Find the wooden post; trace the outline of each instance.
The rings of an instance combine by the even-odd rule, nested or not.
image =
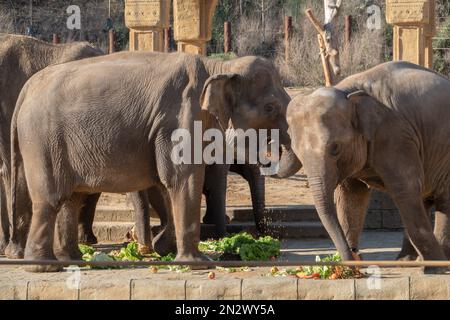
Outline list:
[[[231,22],[229,21],[225,21],[224,26],[224,53],[228,53],[232,51],[231,46]]]
[[[321,60],[324,72],[325,82],[325,86],[327,87],[331,87],[332,85],[332,80],[328,59],[326,52],[326,46],[325,42],[323,38],[319,33],[318,36],[317,34],[320,51]]]
[[[292,33],[292,17],[288,16],[285,16],[284,30],[285,38],[285,62],[288,63],[289,59],[290,44],[290,40]]]
[[[58,44],[60,43],[60,39],[58,35],[59,34],[53,34],[53,41],[52,39],[53,44]]]
[[[324,70],[325,84],[327,87],[332,86],[332,79],[329,62],[329,57],[328,50],[326,44],[326,37],[325,32],[323,28],[320,23],[314,15],[311,9],[307,9],[305,12],[307,16],[317,31],[318,33],[317,38],[318,36],[318,40],[320,51],[320,53],[323,69]]]
[[[172,50],[170,50],[171,36],[171,28],[169,27],[164,29],[164,52],[168,53]]]
[[[350,15],[346,15],[345,18],[345,44],[347,47],[350,43],[351,38],[352,20],[352,16]]]
[[[111,29],[109,31],[109,54],[111,54],[115,52],[115,36],[114,31],[115,30]]]

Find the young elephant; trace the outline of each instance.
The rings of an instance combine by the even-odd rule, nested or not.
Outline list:
[[[16,104],[17,99],[23,86],[29,78],[37,72],[50,65],[102,55],[101,51],[86,43],[75,43],[60,45],[55,45],[41,41],[31,37],[16,35],[0,34],[0,162],[2,178],[0,182],[0,254],[3,254],[8,243],[7,256],[11,258],[22,258],[28,229],[31,212],[31,203],[26,191],[18,195],[20,215],[8,218],[8,206],[10,190],[10,132],[11,120]],[[22,172],[17,183],[25,185]]]
[[[435,236],[424,204],[425,199],[433,195],[436,205],[436,220],[448,221],[450,217],[450,128],[441,121],[450,117],[450,81],[435,73],[410,63],[402,62],[392,62],[380,65],[365,72],[349,77],[334,87],[319,89],[309,96],[293,100],[288,108],[288,122],[294,150],[304,165],[320,218],[344,260],[352,260],[352,254],[346,236],[352,228],[362,229],[352,223],[355,215],[365,214],[370,187],[378,188],[389,193],[399,209],[407,234],[416,250],[424,260],[445,260],[450,248],[450,232],[448,222]],[[446,268],[425,268],[425,272],[444,272]],[[333,198],[336,187],[337,214]],[[338,214],[341,220],[342,228],[338,220]]]
[[[173,147],[179,143],[170,140],[175,129],[184,129],[193,136],[195,121],[201,121],[205,128],[215,128],[221,131],[230,126],[242,129],[280,129],[280,142],[288,151],[290,146],[285,113],[289,98],[273,65],[263,58],[247,57],[225,62],[208,60],[198,56],[177,53],[165,54],[136,52],[132,53],[121,53],[49,67],[32,77],[21,92],[12,123],[12,207],[15,211],[16,180],[17,169],[22,159],[28,188],[33,204],[33,216],[25,253],[26,260],[56,259],[53,250],[53,234],[58,211],[62,206],[74,213],[66,218],[76,221],[79,206],[88,194],[102,192],[132,192],[158,187],[170,207],[169,218],[173,221],[177,243],[177,261],[202,261],[206,259],[198,250],[201,195],[206,164],[176,164],[171,157]],[[71,248],[76,246],[77,232],[76,223],[67,222],[69,236],[64,238],[69,242],[61,247]],[[31,267],[31,271],[51,271],[60,269],[52,266]],[[155,241],[168,241],[165,229]]]

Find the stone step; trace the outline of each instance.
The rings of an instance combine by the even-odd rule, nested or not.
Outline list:
[[[271,206],[266,208],[265,213],[266,218],[268,222],[290,222],[313,221],[320,221],[316,210],[313,205],[292,205],[290,206]],[[252,208],[248,207],[228,207],[227,210],[227,214],[233,221],[246,222],[244,221],[253,222],[254,220],[254,216]]]
[[[286,239],[287,238],[295,239],[304,238],[325,238],[329,236],[320,222],[310,221],[303,221],[301,222],[275,222],[268,225],[268,234],[278,238]],[[131,222],[94,222],[94,232],[100,242],[121,242],[126,240],[127,233],[130,232],[134,224]],[[227,225],[227,232],[231,234],[245,231],[253,234],[256,233],[256,228],[252,222],[234,222]],[[201,233],[201,239],[207,239],[213,237],[214,233],[214,226],[202,224]],[[159,230],[159,225],[154,225],[152,229],[156,234]]]
[[[294,206],[282,206],[266,207],[266,218],[268,222],[282,221],[284,222],[319,221],[315,207],[308,205],[298,205]],[[97,222],[134,222],[134,209],[127,207],[118,207],[99,206],[96,211],[95,220]],[[254,221],[253,211],[251,207],[228,207],[226,212],[231,221],[250,222]],[[205,212],[205,208],[202,208],[202,216]],[[156,213],[151,213],[152,217],[156,217]]]

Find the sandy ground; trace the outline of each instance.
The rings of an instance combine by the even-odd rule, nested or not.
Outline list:
[[[313,204],[313,200],[311,195],[307,186],[307,179],[301,170],[299,174],[287,179],[279,180],[281,179],[266,178],[266,206],[285,205]],[[227,200],[227,205],[236,207],[241,206],[251,206],[251,197],[248,183],[241,176],[231,173],[228,177]],[[106,193],[101,196],[99,203],[100,206],[126,206],[131,207],[131,204],[124,194],[108,194]],[[205,205],[203,198],[202,205]]]

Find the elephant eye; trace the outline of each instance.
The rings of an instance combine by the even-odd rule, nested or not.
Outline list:
[[[339,144],[337,143],[332,143],[329,147],[329,151],[328,151],[331,156],[338,156],[340,153],[341,149]]]
[[[266,105],[265,104],[264,111],[268,114],[272,114],[276,112],[276,107],[274,105],[270,104]]]

